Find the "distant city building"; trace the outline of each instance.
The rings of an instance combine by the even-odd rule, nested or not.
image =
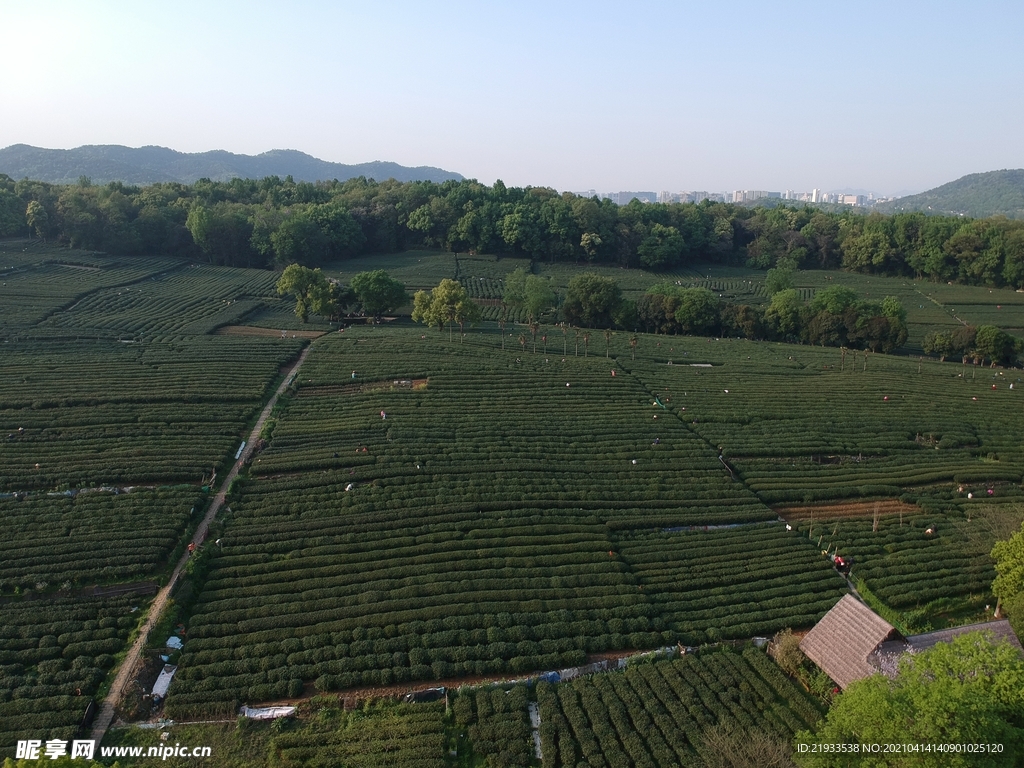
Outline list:
[[[641,191],[637,192],[627,191],[621,191],[616,193],[609,193],[607,197],[619,205],[626,205],[634,199],[638,199],[644,202],[653,203],[658,201],[658,195],[653,192]]]
[[[610,200],[618,205],[628,205],[634,198],[649,203],[673,204],[684,203],[699,203],[705,200],[716,202],[749,203],[764,199],[778,199],[797,202],[842,204],[853,206],[863,206],[876,205],[887,200],[870,193],[868,195],[825,192],[817,188],[809,192],[800,192],[790,189],[780,192],[764,190],[737,190],[721,193],[702,191],[682,191],[676,192],[665,190],[659,192],[637,191],[599,192],[592,189],[573,193],[580,196],[590,198],[594,197]]]
[[[752,202],[760,199],[773,198],[777,199],[782,197],[782,193],[763,190],[738,190],[733,192],[732,197],[732,202],[738,203],[745,202]]]

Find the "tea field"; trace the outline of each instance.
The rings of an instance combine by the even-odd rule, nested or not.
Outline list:
[[[414,768],[449,765],[492,767],[563,766],[689,766],[723,746],[715,739],[730,738],[733,750],[746,741],[755,752],[761,746],[788,744],[795,732],[812,727],[823,715],[819,702],[779,670],[763,651],[747,646],[741,649],[631,660],[625,669],[588,675],[560,682],[485,684],[448,689],[446,701],[410,704],[371,699],[346,712],[336,696],[318,695],[299,703],[299,717],[274,723],[172,724],[165,726],[174,742],[211,744],[219,766],[245,766],[263,763],[282,766],[379,765]],[[115,728],[108,741],[117,745],[152,744],[152,732]],[[165,764],[173,766],[188,764],[171,758]]]
[[[308,341],[302,339],[213,336],[210,332],[276,299],[272,273],[190,265],[168,259],[117,258],[21,240],[0,243],[0,510],[7,540],[0,566],[0,612],[5,618],[0,644],[0,747],[8,755],[16,737],[66,738],[77,733],[89,705],[145,612],[149,597],[130,597],[133,587],[160,582],[186,546],[185,537],[207,508],[203,487],[231,463],[247,425],[254,419],[282,371]],[[97,584],[105,594],[128,593],[122,597],[93,597]]]
[[[1024,410],[1021,372],[803,346],[642,334],[585,332],[544,324],[536,338],[514,317],[502,333],[496,325],[504,277],[523,260],[423,252],[352,260],[325,270],[337,278],[384,267],[411,289],[431,287],[445,277],[460,278],[491,318],[461,337],[398,320],[337,330],[324,321],[298,322],[269,272],[90,253],[12,240],[0,245],[0,515],[9,537],[0,568],[0,750],[19,737],[72,735],[146,608],[146,598],[91,596],[92,588],[163,580],[228,467],[286,366],[309,344],[312,351],[266,425],[251,462],[237,481],[175,609],[186,639],[164,713],[178,720],[234,719],[239,705],[299,700],[301,719],[256,734],[267,759],[279,765],[333,765],[383,751],[394,765],[674,765],[698,756],[710,729],[771,733],[785,741],[820,717],[816,706],[759,651],[705,653],[561,683],[464,689],[441,704],[374,704],[346,713],[336,703],[354,692],[524,677],[640,650],[744,641],[789,627],[807,629],[853,587],[900,627],[921,631],[984,616],[994,569],[988,553],[1022,506]],[[897,294],[908,309],[912,348],[927,331],[968,321],[1024,328],[1024,298],[1012,293],[834,273],[797,274],[801,296],[840,282],[871,298]],[[762,274],[741,268],[694,268],[667,277],[742,301],[767,303]],[[604,267],[634,297],[666,275]],[[568,265],[532,265],[562,288],[576,271]],[[853,560],[849,582],[833,570],[828,553]]]
[[[5,599],[0,605],[4,618],[0,631],[0,742],[6,754],[11,753],[17,739],[75,739],[92,698],[112,667],[129,634],[135,627],[145,602],[135,598],[53,597],[22,602]]]
[[[817,704],[762,653],[750,646],[741,653],[723,652],[636,665],[619,672],[595,675],[559,684],[540,683],[537,689],[543,766],[597,765],[602,766],[670,766],[694,764],[708,747],[707,732],[713,729],[763,731],[788,744],[795,732],[813,727],[822,714]]]

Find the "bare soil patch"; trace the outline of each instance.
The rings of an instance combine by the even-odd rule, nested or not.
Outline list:
[[[282,338],[282,331],[269,328],[264,328],[252,326],[231,326],[218,327],[213,335],[249,336],[257,337]],[[303,338],[314,339],[324,335],[328,331],[318,330],[287,330],[284,335],[289,338]]]
[[[916,513],[922,511],[916,505],[905,503],[897,499],[880,499],[864,501],[850,501],[828,504],[811,504],[774,507],[773,510],[788,522],[801,521],[811,519],[820,520],[842,518],[872,517],[876,512],[880,515],[889,515],[901,513]]]
[[[361,384],[341,384],[312,386],[300,388],[298,393],[299,397],[313,397],[334,396],[359,392],[372,392],[399,389],[411,389],[419,391],[426,388],[428,384],[428,379],[422,378],[420,379],[401,379],[374,381]]]

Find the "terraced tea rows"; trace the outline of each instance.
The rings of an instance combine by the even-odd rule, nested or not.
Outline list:
[[[123,287],[111,287],[95,291],[72,306],[51,316],[39,326],[40,331],[66,332],[71,330],[80,335],[104,337],[123,335],[149,337],[161,334],[206,334],[220,325],[237,323],[240,319],[262,305],[264,298],[276,296],[276,275],[269,271],[194,265]]]
[[[288,504],[294,493],[254,493],[238,505],[189,628],[189,639],[169,705],[180,717],[231,710],[236,701],[280,698],[312,679],[320,690],[559,667],[582,663],[585,653],[633,646],[648,647],[665,642],[648,605],[624,564],[609,553],[613,546],[603,525],[563,515],[492,512],[434,506],[381,508],[357,516],[308,499]]]
[[[0,603],[4,619],[0,627],[0,744],[9,753],[18,739],[69,739],[78,737],[78,728],[95,693],[136,622],[139,608],[146,605],[137,598],[122,597],[114,599],[64,598]]]
[[[0,594],[31,590],[43,591],[59,587],[67,589],[95,583],[128,582],[152,577],[176,547],[189,520],[202,511],[203,499],[196,489],[188,487],[155,491],[139,489],[119,495],[109,491],[80,493],[75,496],[32,495],[18,498],[0,498],[0,518],[4,523],[6,539],[3,558],[0,562]]]
[[[14,491],[176,481],[199,482],[236,450],[243,425],[257,410],[280,367],[297,353],[304,340],[224,337],[198,337],[188,340],[119,344],[115,342],[85,342],[31,341],[7,345],[0,381],[5,396],[0,408],[0,490]]]
[[[420,499],[493,504],[505,509],[542,504],[562,508],[604,509],[604,517],[618,525],[656,526],[770,519],[771,515],[741,484],[735,482],[707,446],[674,418],[656,419],[644,390],[629,376],[611,376],[605,361],[532,357],[487,359],[474,349],[449,356],[415,336],[372,334],[336,337],[319,344],[303,373],[302,390],[275,428],[273,444],[259,458],[254,471],[261,475],[310,469],[346,469],[356,490],[338,504],[411,504]],[[350,370],[357,369],[356,384],[341,385]]]
[[[280,698],[314,679],[319,689],[553,668],[581,663],[586,653],[718,636],[739,637],[818,619],[842,592],[843,584],[809,541],[777,525],[672,535],[651,548],[620,532],[669,526],[749,523],[773,518],[687,426],[652,404],[642,384],[624,372],[612,377],[607,360],[498,354],[475,343],[451,345],[407,330],[351,330],[318,340],[300,376],[298,392],[277,414],[272,440],[253,465],[254,478],[241,489],[189,628],[190,637],[168,706],[182,717],[228,711],[236,701]],[[754,570],[742,565],[731,573],[732,599],[706,598],[706,581],[671,586],[670,558],[719,558],[755,549],[774,564]]]
[[[813,545],[776,523],[709,530],[634,534],[620,541],[620,551],[643,588],[645,594],[658,608],[658,613],[684,642],[693,645],[720,640],[768,636],[786,627],[814,625],[846,591],[846,585]]]
[[[369,768],[442,768],[448,764],[445,758],[444,717],[444,703],[418,704],[382,704],[345,714],[322,709],[314,724],[300,733],[284,733],[274,739],[271,746],[273,764],[282,768],[332,768],[336,766],[355,764]]]
[[[53,313],[96,290],[111,286],[127,286],[154,275],[178,269],[181,263],[170,259],[137,257],[131,258],[117,258],[89,252],[56,248],[26,241],[9,241],[0,244],[0,331],[6,337],[27,331]]]
[[[1008,387],[1014,378],[987,371],[980,379],[962,378],[961,366],[933,363],[920,366],[911,360],[872,355],[864,370],[864,355],[843,357],[839,351],[773,347],[781,353],[774,360],[745,360],[743,353],[754,346],[740,342],[719,342],[714,354],[730,359],[727,365],[696,369],[684,366],[638,367],[635,372],[656,392],[671,394],[671,407],[710,443],[717,446],[741,478],[765,503],[802,502],[858,496],[900,495],[901,489],[953,482],[1020,482],[1024,456],[1015,437],[1024,425],[1018,401],[1024,394]],[[783,358],[782,350],[795,353]]]
[[[821,717],[817,706],[762,653],[750,647],[741,654],[724,652],[637,665],[622,672],[602,674],[554,685],[541,683],[536,694],[540,707],[543,765],[652,766],[665,767],[695,764],[706,745],[707,731],[712,728],[765,730],[787,743],[798,730],[809,728]]]
[[[801,522],[796,528],[822,549],[829,548],[854,562],[851,574],[886,604],[901,611],[920,608],[935,600],[973,597],[984,603],[996,572],[988,555],[995,540],[957,511],[936,507],[930,510],[901,515],[880,515],[876,523],[873,517],[816,522],[811,520]]]

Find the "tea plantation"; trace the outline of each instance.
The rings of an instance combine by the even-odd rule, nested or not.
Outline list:
[[[982,618],[991,602],[991,544],[1019,522],[1024,404],[1019,371],[794,345],[676,336],[593,332],[587,343],[547,322],[536,338],[513,317],[502,333],[495,322],[503,279],[520,261],[424,252],[348,261],[331,273],[343,277],[381,265],[414,289],[460,277],[490,318],[462,338],[399,319],[378,325],[300,324],[276,294],[273,273],[63,250],[18,241],[0,244],[0,514],[9,538],[0,567],[0,749],[5,756],[16,739],[72,735],[145,610],[148,598],[92,593],[165,580],[282,373],[307,344],[312,350],[273,413],[178,595],[171,614],[186,639],[163,713],[179,721],[234,720],[241,703],[300,702],[300,721],[252,731],[266,758],[278,765],[332,765],[385,751],[394,765],[675,765],[696,759],[712,731],[767,734],[786,742],[820,717],[818,705],[748,640],[811,626],[852,587],[902,629],[918,631]],[[518,679],[645,650],[715,645],[737,646],[557,683],[462,689],[444,705],[375,703],[342,712],[338,703],[432,686]],[[952,315],[1024,314],[1021,303],[965,289],[835,274],[888,294],[902,290],[912,334],[958,322]],[[669,277],[755,302],[767,302],[762,273],[722,268],[682,271]],[[606,269],[634,293],[666,276]],[[536,265],[536,271],[564,285],[573,269]],[[837,553],[854,561],[847,581],[824,555]],[[805,272],[797,283],[809,297],[827,276]],[[327,332],[319,338],[294,338],[298,329]]]

